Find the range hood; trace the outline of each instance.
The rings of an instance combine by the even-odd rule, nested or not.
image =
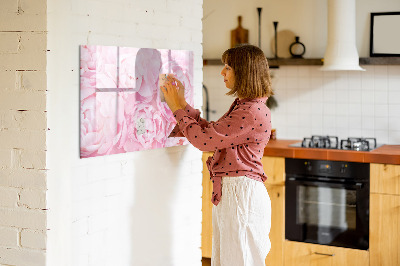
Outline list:
[[[325,52],[323,65],[319,70],[326,71],[334,71],[347,70],[366,71],[359,66],[359,57],[356,46],[356,24],[355,17],[356,13],[355,6],[356,8],[355,0],[328,0],[328,40],[327,47]]]

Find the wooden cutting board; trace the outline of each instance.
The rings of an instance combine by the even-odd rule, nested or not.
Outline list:
[[[231,31],[231,48],[235,47],[239,44],[241,44],[248,43],[249,37],[249,31],[241,26],[242,17],[240,16],[238,16],[238,26],[236,29],[232,30]]]

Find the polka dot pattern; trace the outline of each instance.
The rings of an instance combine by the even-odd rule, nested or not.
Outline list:
[[[263,182],[267,179],[261,161],[264,149],[268,142],[271,125],[270,111],[266,106],[267,97],[264,98],[235,100],[228,111],[217,122],[209,122],[200,117],[200,111],[196,110],[189,105],[183,109],[178,110],[174,113],[179,127],[174,129],[173,132],[183,134],[193,146],[203,151],[215,151],[213,156],[207,160],[207,166],[210,172],[211,181],[213,182],[213,192],[212,201],[216,206],[222,198],[221,181],[224,176],[245,176]]]

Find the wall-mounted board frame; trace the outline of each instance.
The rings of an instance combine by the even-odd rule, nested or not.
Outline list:
[[[399,32],[400,28],[400,11],[398,12],[387,12],[371,13],[370,38],[370,57],[400,57],[400,36]]]
[[[85,158],[152,149],[176,146],[189,144],[188,140],[181,134],[172,134],[177,123],[171,110],[163,99],[161,90],[159,88],[160,82],[167,74],[172,75],[179,79],[185,87],[184,92],[185,98],[190,105],[194,104],[193,66],[194,62],[193,52],[186,50],[177,50],[110,46],[88,45],[80,45],[80,157]]]

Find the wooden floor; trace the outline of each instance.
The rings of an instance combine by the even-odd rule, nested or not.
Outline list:
[[[211,259],[209,258],[204,258],[203,256],[202,261],[202,266],[211,266]]]

